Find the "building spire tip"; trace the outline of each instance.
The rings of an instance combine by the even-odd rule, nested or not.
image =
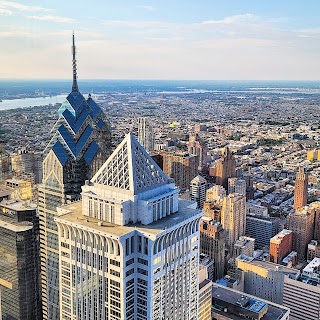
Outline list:
[[[72,53],[73,61],[72,59],[73,71],[73,79],[72,92],[77,92],[79,91],[77,81],[77,74],[76,57],[76,52],[75,41],[74,32],[73,30],[72,41]]]

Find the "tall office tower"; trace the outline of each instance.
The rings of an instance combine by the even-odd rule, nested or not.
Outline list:
[[[270,240],[270,248],[269,252],[270,256],[270,261],[275,263],[280,264],[282,259],[286,257],[292,250],[292,231],[290,230],[283,229],[283,230],[272,238]]]
[[[194,133],[189,135],[189,139],[188,146],[188,150],[189,154],[197,155],[199,158],[199,165],[198,169],[199,171],[203,171],[207,170],[207,145],[202,140],[199,136],[198,134]]]
[[[181,190],[185,190],[189,188],[192,179],[197,176],[198,170],[199,156],[191,155],[187,153],[179,153],[163,152],[163,170],[165,174],[169,177],[174,179],[175,183]]]
[[[190,189],[190,196],[192,201],[196,201],[198,205],[198,208],[202,209],[203,207],[204,202],[206,198],[206,195],[207,183],[206,179],[199,175],[193,179],[191,180]]]
[[[42,291],[43,313],[44,319],[53,320],[59,319],[59,253],[58,230],[53,218],[57,214],[56,207],[80,198],[81,188],[85,181],[91,177],[104,162],[110,153],[111,137],[109,121],[101,109],[90,96],[87,101],[79,91],[77,81],[74,36],[73,37],[73,81],[72,90],[58,111],[59,117],[52,130],[52,137],[44,152],[42,184],[39,188],[39,209],[41,236],[41,275]]]
[[[320,240],[320,201],[316,201],[314,202],[313,202],[308,206],[312,209],[310,210],[314,210],[315,217],[314,230],[314,235],[313,239],[316,240]]]
[[[293,277],[286,276],[284,279],[283,298],[283,305],[290,308],[290,314],[292,319],[301,320],[309,320],[320,319],[320,310],[319,306],[320,302],[320,258],[315,258],[305,267],[300,275]]]
[[[6,153],[5,146],[5,145],[4,141],[0,141],[0,182],[11,177],[12,172],[11,167],[11,160],[10,156],[7,151]]]
[[[175,319],[197,320],[198,314],[198,265],[200,241],[199,222],[203,212],[197,210],[194,202],[178,199],[179,191],[171,180],[161,170],[132,134],[128,134],[92,179],[82,187],[82,200],[58,208],[59,214],[55,219],[58,225],[59,235],[60,270],[59,275],[61,320],[70,319],[82,320],[87,319],[129,320],[136,319],[146,320]]]
[[[297,208],[303,207],[307,205],[308,191],[308,175],[306,172],[305,168],[301,167],[300,167],[298,172],[296,176],[294,194],[294,209],[299,209]]]
[[[269,262],[254,259],[254,257],[240,256],[236,258],[236,264],[238,268],[244,272],[244,291],[249,294],[277,303],[282,304],[283,293],[284,283],[284,276],[289,275],[295,277],[299,275],[300,271],[296,269],[287,267],[277,264]]]
[[[289,215],[287,218],[287,229],[292,230],[293,232],[293,250],[297,252],[299,261],[305,261],[306,259],[307,247],[310,242],[313,238],[314,230],[314,210],[310,210],[307,206],[303,208],[301,208],[294,213]]]
[[[138,140],[139,142],[149,154],[151,152],[154,150],[154,136],[153,127],[150,121],[150,119],[146,118],[138,118]]]
[[[216,183],[223,186],[227,191],[228,189],[228,179],[231,178],[236,177],[236,161],[232,153],[228,147],[224,147],[222,151],[222,158],[217,162],[216,169]]]
[[[201,252],[207,255],[214,260],[214,280],[222,278],[224,274],[225,262],[225,246],[226,242],[224,229],[222,227],[221,223],[217,222],[213,219],[208,217],[203,217],[200,221],[200,240]]]
[[[242,179],[236,178],[229,178],[228,181],[228,194],[235,193],[242,194],[240,195],[246,196],[246,181]]]
[[[2,320],[38,320],[42,319],[41,310],[41,303],[39,285],[39,225],[39,221],[36,210],[36,205],[32,204],[27,204],[22,201],[18,201],[4,200],[0,205],[0,278],[9,284],[8,288],[4,288],[1,293],[2,315]],[[0,306],[0,316],[1,314],[1,305]]]
[[[221,221],[222,225],[226,232],[226,239],[227,247],[230,253],[232,252],[235,241],[241,236],[245,235],[246,219],[246,200],[244,196],[237,194],[229,194],[223,201],[221,215]]]
[[[37,184],[41,183],[42,175],[42,155],[40,152],[34,153],[36,152],[30,152],[25,149],[21,149],[15,154],[11,156],[12,169],[12,173],[14,177],[23,178],[27,176],[31,178],[32,182]]]
[[[222,201],[226,196],[226,189],[219,185],[215,185],[213,186],[207,190],[206,195],[206,201]]]
[[[255,239],[255,246],[261,249],[265,247],[269,246],[270,239],[278,233],[279,228],[279,224],[280,218],[272,218],[266,217],[259,215],[246,215],[246,235],[251,237]]]

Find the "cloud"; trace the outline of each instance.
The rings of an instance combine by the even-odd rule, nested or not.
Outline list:
[[[33,33],[27,31],[22,29],[16,29],[12,30],[0,31],[0,38],[12,38],[16,39],[20,37],[32,37],[33,35]]]
[[[72,23],[76,22],[76,20],[72,18],[68,17],[59,16],[49,15],[39,15],[37,16],[27,16],[27,18],[44,21],[47,21],[59,23]]]
[[[248,23],[257,22],[258,18],[258,16],[248,13],[249,14],[235,15],[223,18],[222,20],[208,20],[201,22],[201,24],[206,25],[214,25],[212,24],[219,25],[230,25],[238,23]]]
[[[153,6],[145,5],[139,5],[135,7],[137,7],[137,8],[146,10],[147,11],[155,11],[155,8]]]
[[[104,20],[102,23],[107,26],[122,26],[127,27],[142,28],[146,28],[155,27],[164,28],[174,26],[178,26],[179,24],[174,22],[158,21],[138,20]]]
[[[6,16],[11,15],[14,13],[12,12],[14,11],[3,8],[0,6],[0,15],[6,15]]]
[[[49,11],[49,9],[37,6],[32,6],[26,5],[16,2],[6,1],[2,1],[0,0],[0,9],[4,10],[8,9],[6,10],[14,9],[20,11],[26,11],[30,12],[39,11]]]

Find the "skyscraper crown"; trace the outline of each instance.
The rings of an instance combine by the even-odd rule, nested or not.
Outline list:
[[[116,149],[105,163],[91,180],[92,182],[131,191],[135,194],[162,185],[166,184],[170,181],[168,178],[151,157],[135,138],[130,132]]]
[[[87,100],[79,91],[77,81],[76,55],[75,46],[75,39],[73,33],[72,40],[72,53],[73,79],[72,90],[58,110],[59,118],[51,131],[53,135],[51,140],[44,151],[44,155],[48,154],[51,149],[53,150],[62,165],[64,165],[70,157],[77,161],[83,157],[88,166],[101,149],[104,154],[106,151],[106,146],[110,137],[110,128],[109,123],[100,107],[95,103],[90,94]],[[103,132],[107,135],[97,135],[97,131]]]

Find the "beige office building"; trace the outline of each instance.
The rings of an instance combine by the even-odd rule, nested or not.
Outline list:
[[[223,201],[221,215],[221,223],[226,232],[226,242],[230,252],[232,252],[234,244],[239,237],[245,235],[246,219],[246,199],[244,196],[237,194],[229,194]]]
[[[287,217],[287,229],[292,230],[293,239],[292,242],[292,249],[297,252],[299,261],[303,261],[307,260],[307,247],[310,242],[313,238],[314,234],[314,228],[315,220],[314,222],[315,213],[315,209],[307,207],[303,207],[298,209],[295,213],[291,214]]]

